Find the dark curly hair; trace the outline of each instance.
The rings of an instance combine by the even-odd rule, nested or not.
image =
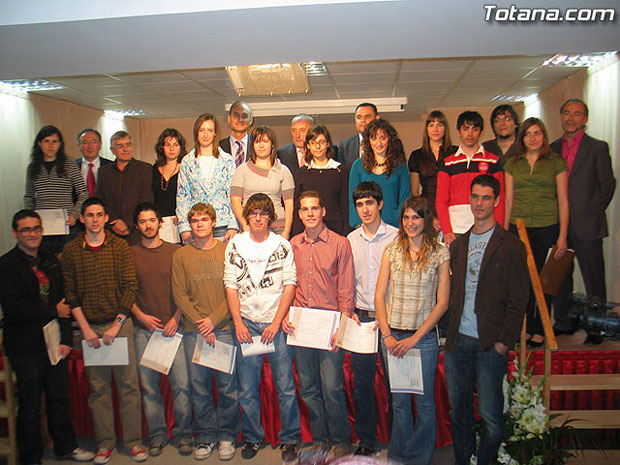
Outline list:
[[[58,128],[54,126],[49,125],[42,127],[35,138],[31,152],[31,161],[27,170],[28,177],[33,180],[40,174],[43,161],[43,153],[38,143],[47,137],[57,134],[60,144],[56,155],[55,164],[58,176],[63,178],[65,175],[65,165],[67,158],[65,151],[65,145],[63,137]]]
[[[370,138],[375,136],[379,130],[384,131],[388,137],[388,145],[386,153],[386,177],[389,177],[393,169],[405,163],[405,155],[402,143],[395,128],[387,120],[381,119],[377,119],[370,122],[364,131],[362,144],[363,154],[361,159],[364,169],[369,172],[372,172],[376,165],[376,160],[370,142]]]
[[[164,149],[165,142],[167,138],[175,138],[179,144],[180,148],[180,152],[176,162],[180,163],[183,158],[187,153],[185,145],[185,139],[181,133],[177,129],[171,128],[166,128],[160,135],[155,146],[155,150],[157,158],[156,162],[158,166],[162,166],[166,164],[166,159]]]

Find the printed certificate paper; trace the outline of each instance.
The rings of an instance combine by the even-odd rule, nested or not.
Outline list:
[[[295,333],[287,336],[287,345],[297,346],[327,350],[331,349],[330,341],[338,327],[341,313],[337,311],[295,307],[291,305],[289,315],[289,320],[295,328]]]
[[[253,344],[248,344],[244,343],[240,344],[241,350],[243,357],[245,357],[270,353],[275,353],[275,347],[273,343],[267,344],[263,344],[261,341],[261,335],[257,336],[252,336]]]
[[[41,209],[36,211],[41,218],[44,236],[57,235],[64,235],[69,234],[69,225],[66,223],[68,216],[66,209]]]
[[[162,225],[160,229],[160,238],[166,242],[175,243],[180,243],[180,237],[177,225],[174,222],[175,217],[171,216],[162,218]]]
[[[195,348],[193,353],[192,362],[201,365],[230,374],[234,371],[237,349],[236,347],[216,340],[214,348],[206,343],[203,337],[199,336],[196,340]]]
[[[182,334],[178,333],[171,337],[164,337],[162,329],[156,329],[153,332],[147,344],[141,360],[140,365],[150,368],[163,374],[168,375],[170,369],[173,362],[182,339]]]
[[[59,354],[60,337],[60,329],[58,319],[53,319],[42,328],[48,356],[51,364],[53,366],[57,365],[61,358]]]
[[[421,358],[419,349],[412,349],[407,352],[403,358],[398,358],[388,353],[388,368],[390,387],[390,392],[403,393],[408,393],[423,394],[423,384]]]
[[[359,325],[353,319],[343,316],[340,322],[340,326],[338,336],[336,340],[336,346],[352,352],[367,354],[376,353],[378,349],[378,328],[375,328],[376,324],[374,321],[362,323]]]
[[[98,348],[89,347],[86,340],[82,340],[82,347],[84,362],[84,366],[116,366],[129,365],[127,337],[116,337],[111,345],[104,344],[103,339],[100,338],[100,343],[102,345]]]

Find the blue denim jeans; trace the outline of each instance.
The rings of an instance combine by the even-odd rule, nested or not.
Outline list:
[[[24,358],[11,357],[10,361],[17,380],[18,390],[17,441],[19,460],[20,464],[30,464],[41,463],[44,447],[41,438],[41,393],[45,392],[48,431],[54,443],[54,452],[60,456],[70,454],[77,444],[69,412],[69,391],[68,364],[67,360],[62,360],[55,366],[51,366],[46,352],[42,352],[39,356]]]
[[[504,417],[503,412],[504,398],[502,386],[504,376],[507,371],[508,351],[502,356],[492,347],[485,351],[481,347],[479,339],[460,334],[453,352],[445,352],[445,370],[451,408],[450,414],[453,443],[457,465],[466,465],[475,451],[473,396],[474,383],[477,383],[478,397],[478,410],[483,420],[478,455],[478,465],[491,464],[495,459],[504,434]]]
[[[134,332],[134,338],[139,377],[142,387],[142,402],[148,430],[148,437],[151,442],[157,441],[165,442],[168,436],[168,431],[162,397],[159,388],[160,380],[162,375],[156,371],[139,364],[152,332],[142,328],[136,328]],[[172,431],[175,442],[181,439],[191,439],[191,398],[189,388],[188,370],[184,346],[184,340],[182,340],[177,351],[168,376],[173,398],[174,418],[174,425]]]
[[[238,379],[235,371],[232,375],[191,362],[197,338],[202,337],[196,330],[185,334],[185,350],[188,362],[191,388],[191,394],[194,417],[192,428],[197,437],[197,443],[213,443],[219,441],[236,441],[239,431]],[[215,330],[216,340],[232,345],[234,340],[231,330]],[[214,377],[216,383],[218,400],[216,409],[213,394],[213,381]]]
[[[291,347],[286,346],[285,334],[280,329],[274,339],[275,352],[267,355],[271,367],[274,383],[277,388],[281,426],[279,438],[282,443],[297,443],[300,439],[300,426],[299,413],[292,364],[293,356]],[[244,441],[256,443],[263,441],[265,435],[261,420],[261,405],[259,388],[264,355],[242,357],[239,341],[235,341],[239,349],[237,353],[237,366],[239,381],[239,401],[242,412],[242,430]],[[243,322],[252,336],[259,336],[269,323],[256,323],[244,318]]]
[[[360,441],[360,446],[372,449],[375,449],[377,445],[377,437],[376,433],[377,421],[376,405],[374,391],[374,385],[376,370],[377,354],[363,354],[351,352],[352,360],[352,366],[354,377],[354,387],[353,394],[355,409],[355,432]],[[375,320],[365,315],[359,315],[360,322],[370,322]]]
[[[417,414],[415,423],[412,410],[412,398],[414,394],[400,393],[392,393],[392,407],[393,413],[391,435],[388,450],[388,458],[410,465],[431,465],[434,450],[436,434],[436,416],[434,396],[434,383],[439,353],[439,346],[437,334],[434,329],[423,337],[414,348],[420,350],[424,391],[423,395],[415,394],[415,406]],[[414,331],[408,331],[392,329],[391,333],[398,341],[414,335]],[[382,344],[382,349],[387,359],[387,348]],[[386,379],[389,387],[389,370],[386,370]]]
[[[347,445],[350,441],[350,427],[348,419],[346,399],[344,389],[344,373],[343,369],[344,351],[332,352],[295,346],[296,365],[299,378],[300,394],[308,409],[313,440],[315,444],[329,444],[331,439],[334,445]]]

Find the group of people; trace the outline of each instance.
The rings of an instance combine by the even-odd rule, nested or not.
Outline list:
[[[539,317],[531,294],[524,247],[513,232],[515,219],[523,217],[539,269],[549,246],[555,245],[557,258],[569,247],[575,248],[588,294],[605,300],[602,240],[607,234],[605,212],[616,188],[606,143],[586,136],[587,105],[573,98],[560,108],[564,136],[550,146],[543,121],[530,117],[520,125],[515,110],[506,104],[496,108],[490,117],[496,139],[480,144],[484,121],[477,112],[463,112],[456,122],[461,144],[452,147],[445,114],[433,110],[425,121],[422,146],[407,161],[397,131],[367,102],[355,108],[356,135],[334,146],[327,128],[305,113],[292,118],[293,143],[276,150],[275,134],[267,125],[252,129],[252,109],[244,102],[234,102],[228,114],[231,136],[218,141],[218,125],[214,115],[202,114],[194,124],[194,149],[186,154],[184,137],[175,129],[165,129],[156,145],[157,161],[153,167],[134,159],[131,135],[119,130],[110,140],[115,163],[100,158],[101,134],[90,128],[77,135],[82,158],[76,164],[66,157],[61,131],[46,125],[35,139],[26,184],[25,208],[14,215],[12,229],[18,245],[0,259],[1,293],[5,327],[5,350],[16,373],[19,390],[18,440],[21,464],[40,463],[43,451],[39,431],[40,392],[46,393],[49,428],[57,456],[108,463],[116,445],[111,394],[112,372],[119,393],[124,443],[136,462],[159,455],[169,438],[157,372],[139,364],[149,338],[157,329],[165,336],[184,335],[169,373],[174,407],[173,441],[180,453],[202,461],[217,450],[221,461],[235,457],[237,437],[242,434],[241,456],[247,460],[258,454],[264,439],[259,388],[263,356],[243,356],[239,350],[232,374],[192,362],[196,343],[242,345],[261,342],[275,347],[268,356],[278,394],[282,459],[287,462],[297,459],[300,445],[300,423],[293,368],[295,358],[300,394],[309,414],[314,449],[336,457],[350,453],[350,429],[344,390],[343,349],[320,350],[286,345],[286,335],[296,331],[288,316],[290,306],[336,311],[358,322],[377,321],[381,360],[388,376],[387,356],[402,357],[412,349],[420,350],[424,394],[415,394],[415,421],[411,394],[394,393],[389,397],[392,421],[388,457],[409,464],[431,464],[436,428],[433,390],[439,347],[437,324],[449,308],[445,361],[456,463],[465,465],[475,452],[481,465],[493,462],[503,435],[503,377],[527,307],[530,345],[543,344]],[[69,416],[67,357],[71,344],[71,316],[89,348],[127,337],[129,365],[86,367],[98,454],[78,448]],[[377,447],[374,388],[377,355],[353,353],[355,432],[360,441],[355,454],[373,455]],[[67,236],[46,236],[37,209],[65,208],[70,232]],[[60,363],[50,365],[41,327],[57,317],[61,327]],[[555,303],[556,333],[572,331],[566,306],[573,282],[567,280],[563,294]],[[164,242],[159,235],[163,217],[174,217],[183,246]],[[473,436],[473,385],[478,384],[478,410],[484,422],[478,450]],[[148,450],[141,443],[140,398],[147,423]]]

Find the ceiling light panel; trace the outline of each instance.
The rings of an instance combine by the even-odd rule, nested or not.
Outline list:
[[[299,63],[282,63],[278,64],[249,65],[245,66],[231,66],[225,67],[234,88],[239,96],[266,96],[296,94],[304,94],[310,92],[310,87],[303,66]]]

